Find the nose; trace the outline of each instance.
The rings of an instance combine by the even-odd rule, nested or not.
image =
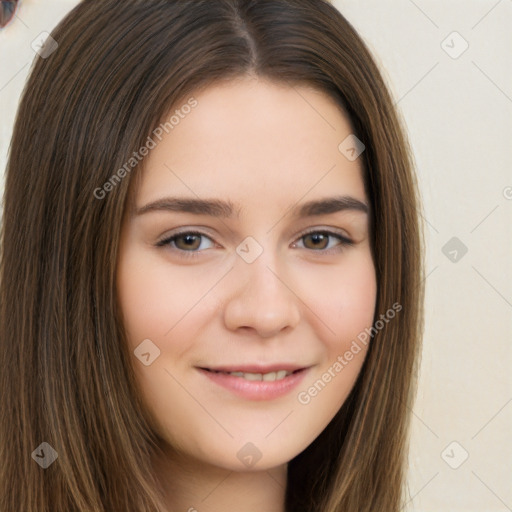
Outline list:
[[[268,338],[278,335],[281,331],[296,327],[300,320],[300,300],[293,290],[293,284],[283,276],[283,272],[276,271],[276,261],[265,251],[259,258],[249,264],[240,259],[235,264],[234,270],[231,274],[231,279],[234,284],[224,309],[224,321],[227,328],[234,331],[240,329],[254,331],[260,338]]]

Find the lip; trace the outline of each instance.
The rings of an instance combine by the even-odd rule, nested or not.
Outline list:
[[[286,365],[274,365],[268,366],[242,365],[235,367],[221,367],[226,369],[214,368],[216,369],[197,368],[200,373],[215,384],[228,390],[234,394],[243,398],[256,401],[269,400],[276,399],[289,393],[299,385],[309,371],[311,367],[301,367]],[[292,374],[280,380],[274,381],[251,381],[224,373],[214,373],[220,371],[233,372],[238,371],[250,373],[267,373],[280,370],[295,371]]]

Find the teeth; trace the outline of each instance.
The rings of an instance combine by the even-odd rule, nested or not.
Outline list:
[[[285,370],[281,370],[276,372],[271,372],[263,374],[259,373],[237,372],[225,372],[231,375],[243,378],[250,381],[273,381],[280,380],[293,373]]]
[[[259,381],[263,380],[263,376],[262,374],[254,373],[244,373],[243,376],[246,380],[255,381]]]

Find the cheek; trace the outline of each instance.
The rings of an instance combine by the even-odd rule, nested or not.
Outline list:
[[[184,318],[201,296],[205,294],[212,283],[212,276],[198,274],[196,269],[193,279],[187,271],[177,268],[173,270],[170,265],[161,259],[149,257],[141,251],[132,250],[125,253],[118,263],[117,284],[117,290],[129,343],[132,349],[146,338],[162,341],[172,336],[173,328]],[[187,348],[181,344],[170,346],[179,350]]]
[[[340,273],[338,287],[340,292],[337,304],[334,297],[332,302],[335,309],[332,313],[332,318],[338,319],[335,327],[339,340],[345,340],[356,337],[361,331],[370,326],[374,318],[377,287],[374,265],[369,253],[365,253],[352,265],[348,271],[344,273]]]
[[[321,341],[323,349],[320,363],[298,392],[297,400],[305,416],[316,417],[318,421],[316,435],[329,422],[343,404],[356,381],[366,356],[371,338],[367,334],[373,323],[374,318],[377,287],[375,270],[370,250],[347,252],[347,256],[335,271],[327,265],[324,269],[315,268],[314,273],[301,273],[302,296],[312,312],[309,323],[316,326],[316,337]]]
[[[193,328],[187,315],[192,310],[195,303],[207,292],[212,277],[192,279],[193,287],[189,274],[181,269],[175,270],[167,263],[152,257],[146,252],[130,246],[122,252],[117,267],[117,293],[127,338],[126,342],[135,376],[157,431],[165,438],[180,425],[193,429],[189,423],[190,417],[196,417],[199,412],[190,410],[191,402],[178,383],[172,376],[180,362],[186,359],[184,355],[193,345],[194,333],[184,327]],[[136,354],[150,352],[150,360],[147,366]],[[168,409],[172,403],[172,414]],[[144,352],[138,348],[144,346]]]
[[[377,287],[375,271],[373,261],[369,250],[352,251],[334,271],[331,265],[302,272],[300,277],[302,296],[307,305],[312,311],[324,324],[324,328],[317,331],[317,335],[326,334],[321,338],[331,357],[333,351],[343,350],[345,345],[350,345],[350,341],[373,322]]]
[[[370,339],[366,332],[373,324],[377,286],[373,262],[369,252],[355,254],[351,261],[347,260],[345,268],[335,273],[331,271],[326,279],[326,292],[317,294],[311,299],[329,328],[322,340],[324,348],[322,360],[311,376],[301,387],[297,394],[299,424],[303,438],[312,441],[329,423],[346,400],[356,381],[368,351]]]

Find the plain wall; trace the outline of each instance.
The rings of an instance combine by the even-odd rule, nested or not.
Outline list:
[[[335,5],[351,21],[372,50],[382,68],[406,124],[415,157],[423,203],[427,247],[426,326],[418,397],[413,409],[408,510],[420,512],[503,512],[512,510],[512,443],[510,437],[512,422],[512,264],[512,150],[512,81],[511,50],[512,2],[508,0],[414,0],[335,0]],[[22,0],[16,19],[0,33],[0,170],[4,170],[18,100],[35,55],[30,43],[43,31],[50,32],[64,14],[77,4],[76,0],[45,1]]]

